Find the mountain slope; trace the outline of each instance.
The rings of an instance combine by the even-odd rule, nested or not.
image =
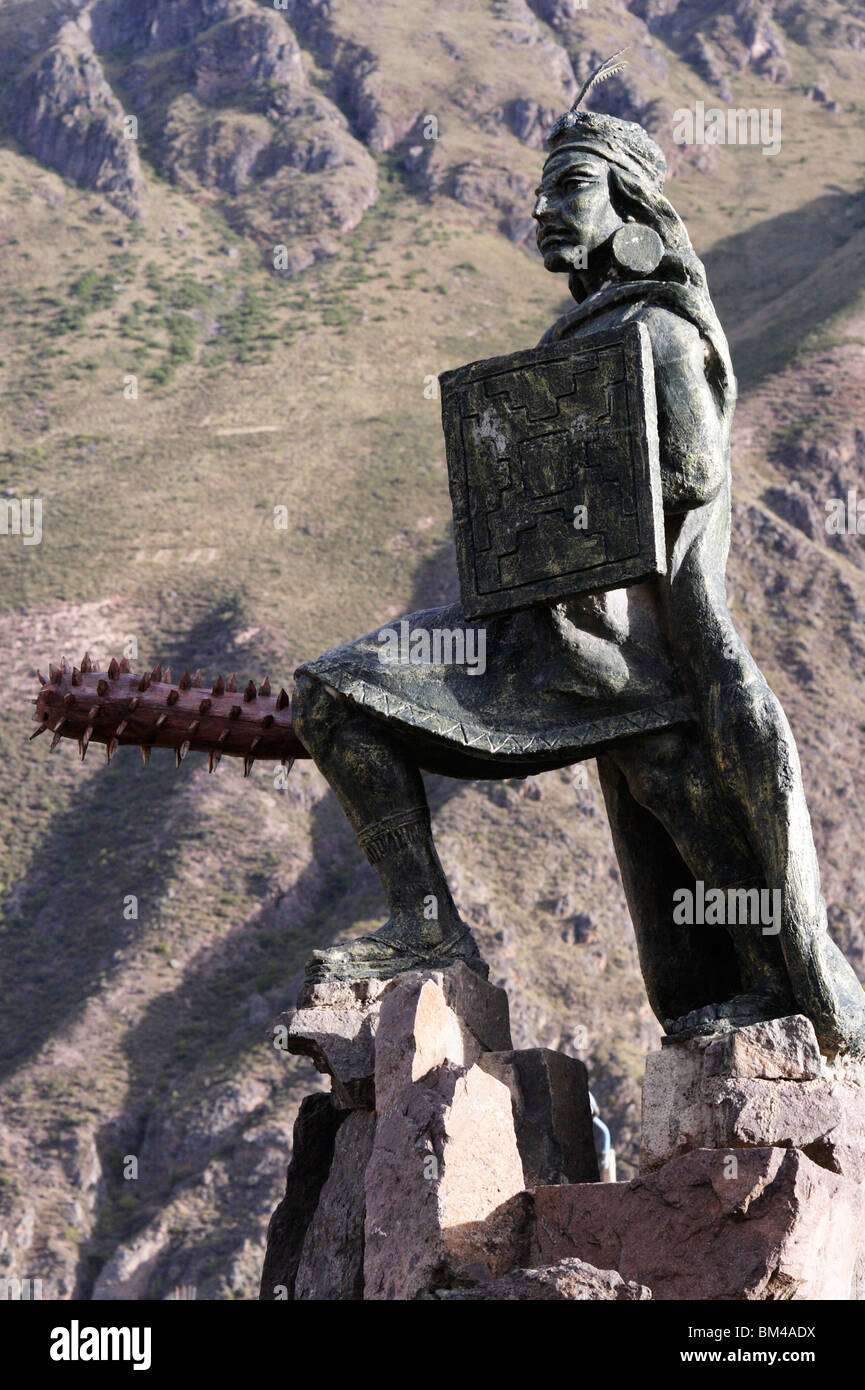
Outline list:
[[[298,660],[456,592],[440,414],[424,383],[446,367],[535,343],[567,297],[532,251],[530,206],[545,125],[569,103],[593,60],[630,42],[631,67],[596,93],[597,106],[642,118],[669,151],[671,195],[706,262],[743,391],[735,431],[736,504],[729,587],[737,621],[784,703],[800,745],[834,931],[861,971],[865,962],[862,877],[865,585],[861,536],[825,533],[826,501],[865,484],[862,264],[863,10],[856,6],[598,2],[586,11],[567,0],[448,0],[430,12],[395,0],[296,0],[283,10],[242,0],[55,3],[0,4],[0,492],[44,501],[42,544],[0,535],[0,704],[3,982],[0,1273],[42,1279],[46,1297],[164,1297],[191,1284],[202,1298],[254,1298],[267,1218],[279,1195],[293,1117],[301,1096],[321,1082],[306,1063],[274,1053],[268,1023],[290,1000],[309,949],[381,923],[378,885],[316,769],[297,765],[285,790],[259,765],[247,782],[226,760],[213,778],[190,758],[179,773],[157,755],[145,772],[130,750],[107,767],[26,741],[37,663],[131,652],[133,667],[162,663],[287,682]],[[659,1034],[646,1002],[594,770],[506,784],[430,782],[442,856],[460,902],[514,1003],[516,1045],[565,1046],[585,1058],[628,1177],[634,1163],[642,1058]],[[781,109],[783,149],[772,159],[749,147],[681,148],[672,141],[673,111],[697,101]]]

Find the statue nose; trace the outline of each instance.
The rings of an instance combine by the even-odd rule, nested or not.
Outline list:
[[[541,194],[537,197],[532,214],[535,219],[540,220],[545,213],[549,211],[549,203],[545,194]]]

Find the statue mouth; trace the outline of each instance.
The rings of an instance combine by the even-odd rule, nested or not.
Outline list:
[[[572,244],[570,238],[560,229],[550,229],[541,233],[537,238],[537,243],[539,251],[544,254],[557,250],[562,250]]]

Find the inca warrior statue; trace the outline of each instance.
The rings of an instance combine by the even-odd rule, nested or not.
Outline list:
[[[553,128],[533,211],[545,269],[566,274],[574,304],[533,349],[445,373],[442,394],[462,602],[408,616],[407,628],[426,660],[386,660],[393,630],[382,629],[299,667],[292,700],[250,684],[241,698],[219,680],[211,692],[157,670],[139,679],[122,666],[53,669],[36,703],[40,728],[87,742],[173,746],[179,762],[191,748],[252,758],[310,756],[325,775],[382,882],[390,915],[379,931],[314,953],[309,978],[355,980],[462,961],[485,973],[476,942],[454,903],[433,842],[422,771],[466,779],[511,779],[596,759],[650,1002],[669,1037],[682,1038],[799,1012],[811,1018],[824,1052],[865,1054],[865,1000],[852,969],[830,938],[796,747],[782,708],[732,623],[723,579],[730,535],[730,436],[736,389],[728,347],[685,226],[664,194],[665,158],[640,125],[580,108],[586,90],[615,66],[609,59]],[[770,925],[743,912],[715,928],[683,924],[675,907],[680,890],[719,891],[739,904],[770,899],[780,909]],[[486,651],[485,670],[449,659],[441,635]]]

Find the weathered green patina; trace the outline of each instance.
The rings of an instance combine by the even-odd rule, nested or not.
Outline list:
[[[478,585],[466,584],[463,603],[409,616],[406,629],[420,660],[382,660],[387,628],[300,667],[294,698],[295,728],[338,797],[388,895],[391,918],[373,935],[314,954],[311,978],[379,977],[462,959],[484,970],[474,940],[456,910],[433,845],[421,768],[468,779],[515,777],[596,757],[650,1001],[671,1036],[682,1037],[800,1011],[811,1018],[825,1052],[865,1054],[865,1003],[854,972],[830,939],[796,746],[783,710],[733,625],[726,603],[724,575],[730,536],[730,429],[737,391],[727,344],[685,227],[664,194],[665,156],[640,126],[574,108],[554,125],[535,207],[539,247],[547,270],[567,273],[575,307],[551,328],[539,346],[563,345],[577,358],[591,352],[593,336],[620,342],[638,324],[651,349],[663,533],[661,563],[618,578],[613,570],[598,593],[558,586],[575,551],[558,566],[549,548],[555,525],[527,545],[527,569],[497,570],[531,578],[510,612],[506,595],[478,604]],[[680,921],[675,901],[701,888],[765,891],[780,908],[773,923],[730,921],[717,930]],[[485,664],[429,659],[440,633],[459,633],[475,654],[485,642]],[[562,482],[561,439],[545,460],[542,441],[535,445],[535,466]],[[502,555],[514,557],[518,527],[535,523],[517,507],[517,525],[500,531]],[[472,523],[471,504],[456,488],[456,522],[463,546]],[[650,440],[654,423],[647,415],[635,425],[635,436]],[[611,542],[622,532],[618,521],[608,517]],[[464,548],[461,569],[464,582],[471,568]],[[530,591],[553,578],[544,595]]]

